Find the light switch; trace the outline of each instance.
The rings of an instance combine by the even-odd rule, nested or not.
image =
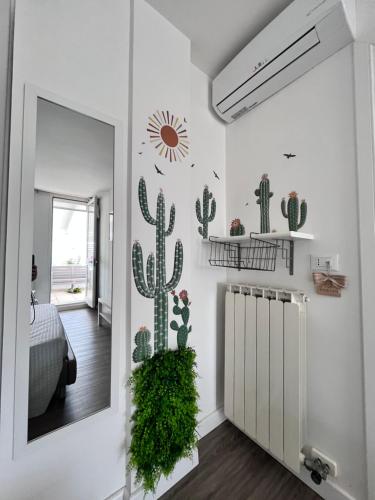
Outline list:
[[[311,272],[340,272],[339,261],[339,254],[324,256],[315,256],[311,255]]]

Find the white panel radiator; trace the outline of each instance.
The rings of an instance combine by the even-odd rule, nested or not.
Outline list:
[[[294,471],[300,472],[300,454],[303,444],[302,439],[305,415],[305,377],[306,359],[305,350],[306,328],[306,296],[301,292],[272,289],[254,285],[228,285],[226,294],[225,329],[225,385],[224,410],[226,417],[251,438]]]

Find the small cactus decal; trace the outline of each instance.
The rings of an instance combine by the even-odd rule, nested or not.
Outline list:
[[[291,231],[298,231],[304,225],[306,221],[307,211],[307,204],[305,200],[302,200],[300,206],[299,205],[298,194],[294,191],[289,194],[289,198],[288,203],[286,209],[286,203],[285,198],[282,199],[281,206],[281,210],[284,217],[288,219],[289,229]],[[300,211],[300,220],[298,223],[299,215]]]
[[[240,236],[245,235],[245,228],[243,224],[241,224],[240,219],[234,219],[231,224],[230,231],[230,236]]]
[[[214,220],[216,213],[216,201],[212,194],[209,190],[206,184],[203,191],[203,206],[201,209],[201,203],[199,197],[196,201],[196,212],[197,218],[199,222],[203,226],[198,228],[198,232],[204,239],[208,239],[208,224]],[[209,216],[209,202],[211,199],[211,210]]]
[[[152,353],[152,349],[150,344],[151,334],[147,328],[143,326],[139,328],[139,330],[135,336],[135,341],[136,347],[133,352],[133,360],[136,364],[142,362],[151,357]]]
[[[147,260],[146,267],[146,280],[144,272],[142,247],[138,241],[134,241],[132,252],[132,261],[134,280],[137,289],[140,294],[147,298],[154,299],[154,353],[167,350],[168,348],[168,292],[174,290],[180,281],[183,265],[183,246],[180,240],[175,241],[174,268],[170,281],[166,283],[165,242],[165,238],[171,235],[174,229],[175,217],[175,206],[171,205],[169,224],[168,228],[165,227],[165,201],[163,192],[161,190],[157,199],[156,219],[152,217],[149,211],[147,197],[146,184],[143,177],[139,180],[138,192],[139,202],[143,217],[150,224],[156,226],[156,254],[150,253]]]
[[[255,195],[258,196],[257,204],[261,205],[260,206],[260,233],[270,233],[269,204],[269,199],[274,195],[270,190],[270,183],[268,178],[268,174],[263,174],[260,183],[259,188],[255,190]]]
[[[192,325],[188,326],[189,319],[190,313],[189,307],[191,303],[189,300],[188,293],[186,290],[182,290],[177,297],[175,291],[172,291],[173,298],[174,302],[173,313],[176,315],[181,315],[182,321],[182,325],[178,325],[177,321],[173,320],[170,324],[171,329],[177,332],[177,343],[179,348],[186,348],[188,335],[192,330]],[[183,305],[180,307],[180,299]]]

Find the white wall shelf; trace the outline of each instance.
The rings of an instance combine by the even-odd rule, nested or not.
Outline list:
[[[258,239],[267,241],[278,240],[292,241],[307,240],[313,240],[315,239],[314,235],[306,233],[301,233],[293,231],[287,231],[287,232],[259,233],[252,233],[250,237],[250,235],[237,236],[221,237],[214,237],[216,242],[223,243],[239,243],[243,244],[250,243],[252,239]],[[207,240],[202,240],[203,243],[210,243],[210,239],[205,239]]]
[[[212,266],[235,268],[239,270],[246,270],[275,271],[277,251],[281,250],[281,256],[286,262],[290,275],[294,275],[294,245],[296,241],[314,240],[314,235],[306,233],[302,233],[291,231],[285,232],[261,233],[251,233],[250,235],[223,237],[210,236],[209,239],[201,241],[211,244],[211,253],[209,261]]]

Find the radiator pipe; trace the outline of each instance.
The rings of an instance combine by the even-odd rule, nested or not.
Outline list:
[[[306,457],[301,451],[300,456],[300,461],[303,465],[311,474],[311,479],[315,484],[320,485],[323,479],[325,481],[330,473],[331,472],[330,467],[327,463],[322,462],[321,458],[312,458]]]

